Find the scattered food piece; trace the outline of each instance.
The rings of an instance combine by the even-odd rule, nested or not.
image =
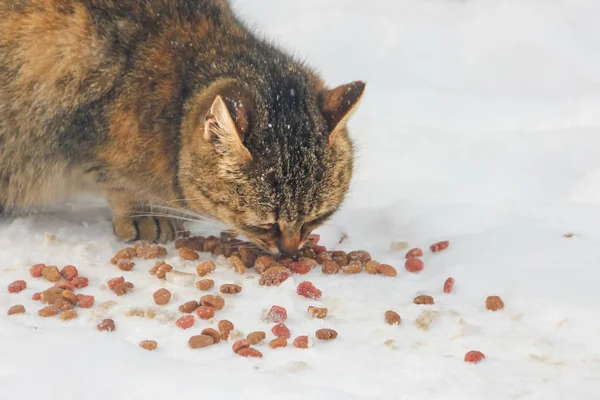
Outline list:
[[[398,274],[395,268],[389,265],[385,264],[380,264],[378,267],[378,271],[385,276],[390,277],[394,277]]]
[[[24,314],[26,310],[24,309],[26,308],[22,305],[17,305],[13,306],[8,310],[7,315],[9,315]]]
[[[154,292],[153,296],[154,302],[158,305],[165,305],[169,303],[172,295],[170,291],[164,288],[162,288]]]
[[[432,296],[424,295],[420,295],[418,296],[413,299],[414,304],[421,305],[430,305],[434,304],[434,299]]]
[[[336,339],[338,335],[338,334],[335,330],[331,329],[320,329],[318,330],[317,330],[315,335],[318,339],[323,340],[329,340]]]
[[[202,330],[201,334],[204,335],[210,336],[213,340],[214,345],[215,344],[219,343],[221,339],[220,337],[220,333],[218,332],[214,329],[210,328],[205,328],[207,329]]]
[[[225,302],[224,298],[218,295],[217,296],[213,295],[206,295],[201,297],[200,301],[201,305],[208,306],[215,308],[217,310],[221,310],[225,307]]]
[[[301,275],[309,273],[311,271],[311,267],[308,265],[301,262],[293,262],[290,267],[291,271],[297,274]]]
[[[42,269],[42,276],[48,281],[52,282],[56,282],[60,280],[62,278],[58,269],[56,266],[47,266]]]
[[[256,273],[261,274],[265,272],[266,270],[270,268],[271,264],[275,261],[273,257],[269,256],[260,256],[255,260],[254,264],[254,268],[256,272]]]
[[[165,262],[166,261],[158,261],[154,266],[153,268],[149,270],[150,274],[155,276],[160,279],[165,279],[167,273],[173,270],[173,267]]]
[[[405,263],[405,267],[408,272],[415,273],[421,272],[424,268],[424,264],[422,260],[418,258],[408,258]]]
[[[268,321],[275,323],[281,323],[286,321],[287,319],[287,312],[285,308],[275,305],[271,307],[271,308],[267,315]]]
[[[111,264],[117,265],[120,260],[131,260],[137,256],[137,252],[135,248],[125,248],[123,249],[118,251],[115,255],[111,260]]]
[[[464,356],[464,361],[470,363],[478,363],[483,360],[485,356],[482,352],[478,351],[470,351]]]
[[[152,340],[145,340],[141,342],[140,341],[139,346],[146,350],[151,351],[157,350],[158,344],[156,341]]]
[[[117,266],[120,270],[125,271],[130,271],[134,268],[135,264],[135,263],[129,260],[120,260],[117,262]]]
[[[362,262],[357,260],[352,260],[354,261],[351,261],[346,265],[342,267],[341,268],[344,274],[357,274],[362,272],[363,268],[363,264]]]
[[[390,310],[389,310],[385,312],[385,322],[390,325],[399,325],[401,322],[401,318],[399,314],[394,311]]]
[[[285,324],[281,323],[279,323],[272,328],[272,333],[277,337],[283,337],[287,339],[291,338],[291,334],[289,330]]]
[[[17,280],[8,285],[8,292],[11,293],[18,293],[26,289],[27,285],[25,281],[23,280]]]
[[[434,244],[430,246],[431,251],[434,252],[439,252],[444,250],[449,247],[449,241],[443,241]]]
[[[241,356],[246,357],[262,358],[263,356],[261,352],[253,348],[247,347],[239,350],[239,351],[235,353]]]
[[[29,269],[30,275],[35,278],[37,278],[42,277],[42,273],[43,269],[47,266],[44,264],[36,264]]]
[[[187,248],[181,248],[179,251],[179,255],[182,259],[190,261],[198,260],[200,258],[199,254],[194,251],[193,249]]]
[[[183,329],[187,329],[193,326],[195,322],[195,319],[193,315],[188,315],[180,318],[176,321],[176,326]]]
[[[94,305],[95,301],[95,300],[94,296],[81,294],[77,294],[76,296],[78,305],[81,308],[90,308]]]
[[[286,347],[288,343],[286,338],[281,336],[274,339],[269,343],[269,347],[273,349],[279,348]]]
[[[75,287],[80,289],[88,286],[89,282],[88,278],[80,276],[75,276],[71,281],[71,282]]]
[[[220,330],[220,335],[222,340],[226,340],[228,339],[230,334],[234,329],[234,324],[231,322],[227,320],[220,320],[218,324],[219,332]]]
[[[213,318],[215,314],[215,308],[213,307],[202,305],[195,310],[196,313],[200,319],[207,320]]]
[[[379,268],[381,264],[379,262],[371,260],[365,263],[365,269],[367,273],[372,275],[380,273],[379,272]]]
[[[124,283],[125,281],[124,277],[122,276],[120,277],[118,277],[110,279],[107,283],[108,288],[113,291],[118,285]]]
[[[301,283],[300,283],[297,288],[297,294],[306,298],[317,300],[318,299],[322,296],[322,292],[314,286],[311,282],[305,281]]]
[[[448,294],[452,292],[454,285],[455,281],[454,278],[450,277],[444,283],[443,291]]]
[[[246,267],[243,261],[238,256],[234,255],[233,255],[227,259],[229,264],[234,270],[237,274],[244,274],[246,271]]]
[[[309,340],[308,336],[300,336],[296,338],[295,338],[293,342],[294,347],[301,349],[305,349],[309,348]]]
[[[326,308],[320,308],[312,306],[308,306],[308,313],[314,318],[323,319],[327,317],[328,313],[328,309]]]
[[[196,281],[196,286],[199,290],[206,291],[207,291],[213,288],[215,283],[214,282],[213,280],[209,279],[204,279],[197,282]]]
[[[116,286],[115,287],[113,291],[117,296],[121,296],[127,294],[134,287],[132,283],[128,282],[123,282],[125,283],[121,283]]]
[[[498,311],[503,309],[504,307],[504,303],[502,299],[498,296],[488,296],[486,300],[486,308],[489,310],[494,311]]]
[[[138,256],[145,259],[153,259],[163,257],[167,255],[167,251],[166,248],[149,242],[143,241],[139,241],[134,243],[134,247],[136,251]]]
[[[248,334],[248,335],[246,339],[249,343],[251,345],[255,345],[259,343],[266,338],[266,333],[263,331],[258,331]]]
[[[331,275],[336,274],[340,271],[340,266],[335,261],[331,260],[332,261],[326,261],[322,263],[322,272],[325,274]]]
[[[260,286],[278,286],[286,280],[292,275],[285,267],[275,266],[276,267],[271,267],[261,274],[259,281]]]
[[[214,341],[212,337],[207,335],[198,335],[190,337],[190,338],[188,342],[188,346],[193,349],[203,348],[206,347],[210,346],[214,344]]]
[[[60,308],[54,305],[50,305],[38,310],[38,315],[45,318],[55,316],[60,312]]]
[[[393,251],[399,251],[407,249],[409,247],[409,243],[405,241],[392,241],[390,244],[390,249]]]
[[[242,287],[238,285],[234,284],[223,284],[225,285],[221,285],[220,290],[221,293],[226,294],[237,294],[241,292],[242,291]]]
[[[74,310],[70,309],[71,310],[66,310],[62,312],[59,318],[63,321],[67,321],[70,320],[75,319],[78,317],[78,313]]]
[[[203,277],[209,274],[215,270],[216,268],[216,264],[212,261],[205,261],[201,263],[200,263],[196,269],[199,276]]]
[[[422,249],[418,248],[414,248],[410,250],[409,250],[405,257],[408,259],[417,257],[421,257],[423,256],[423,252]]]
[[[97,325],[98,332],[99,331],[106,331],[111,332],[115,330],[115,322],[111,319],[104,319],[101,323]]]
[[[179,306],[178,310],[183,313],[190,314],[194,312],[200,305],[197,301],[193,300],[185,303],[180,306]]]

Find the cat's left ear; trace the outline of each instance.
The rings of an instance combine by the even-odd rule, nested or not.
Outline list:
[[[330,133],[329,140],[330,146],[335,140],[336,135],[339,131],[344,129],[353,111],[355,110],[363,95],[366,87],[366,83],[361,81],[356,81],[349,84],[343,85],[331,90],[324,91],[321,95],[321,108],[323,115],[327,121]]]
[[[243,143],[248,130],[249,121],[248,108],[241,102],[236,102],[228,97],[224,97],[217,95],[210,109],[205,118],[204,131],[204,138],[208,141],[212,141],[219,152],[224,155],[232,155],[243,161],[253,160],[250,152]]]

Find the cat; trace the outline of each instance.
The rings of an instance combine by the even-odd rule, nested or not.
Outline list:
[[[61,200],[65,194],[94,190],[103,192],[111,209],[115,236],[124,241],[145,240],[165,243],[176,238],[182,216],[207,217],[221,222],[267,251],[292,255],[306,242],[308,235],[336,212],[346,196],[353,173],[354,146],[347,129],[348,120],[364,94],[366,84],[361,80],[329,89],[314,71],[265,40],[259,39],[239,20],[226,0],[0,0],[0,208],[10,213],[30,212]]]

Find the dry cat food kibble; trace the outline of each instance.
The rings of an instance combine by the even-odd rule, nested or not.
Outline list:
[[[414,304],[421,305],[430,305],[434,304],[434,299],[432,296],[424,295],[420,295],[418,296],[413,299]]]
[[[482,352],[478,351],[470,351],[465,355],[464,360],[465,362],[474,363],[478,363],[483,360],[485,356]]]
[[[209,279],[204,279],[196,282],[196,286],[199,290],[206,291],[207,291],[213,288],[215,283],[214,282],[213,280]]]
[[[492,311],[496,311],[500,310],[504,308],[504,303],[502,299],[498,296],[488,296],[486,300],[486,307],[487,309]]]
[[[267,317],[270,322],[277,323],[281,323],[286,321],[287,319],[287,312],[285,308],[279,306],[273,305],[275,306],[272,306],[268,313]]]
[[[198,253],[197,253],[193,250],[189,248],[181,248],[179,251],[179,255],[182,259],[190,261],[198,260],[200,257]]]
[[[95,301],[95,300],[94,296],[81,294],[76,294],[78,304],[80,308],[90,308],[94,305]]]
[[[261,274],[259,281],[260,286],[278,286],[289,278],[292,274],[285,267],[279,266],[271,267]]]
[[[193,349],[203,348],[206,347],[210,346],[214,344],[214,341],[212,337],[207,335],[195,335],[197,336],[192,336],[188,341],[188,346]]]
[[[290,267],[291,271],[297,274],[302,275],[309,273],[311,271],[311,267],[308,265],[301,262],[293,262]]]
[[[87,287],[89,283],[88,278],[80,276],[75,276],[71,281],[72,284],[77,288],[82,288]]]
[[[230,257],[229,256],[228,261],[229,265],[232,267],[237,274],[244,274],[246,271],[246,267],[242,260],[238,257],[238,256],[234,255]]]
[[[125,283],[121,283],[116,286],[115,287],[113,291],[117,296],[121,296],[124,295],[130,291],[134,287],[132,283],[128,282],[123,282]]]
[[[443,241],[434,244],[430,246],[431,251],[434,252],[439,252],[444,250],[449,247],[449,241]]]
[[[347,254],[348,261],[359,261],[363,264],[371,260],[371,254],[364,250],[359,250],[357,251],[353,251]]]
[[[320,308],[312,306],[308,306],[308,313],[314,318],[323,319],[327,317],[328,313],[328,309],[326,308]]]
[[[17,305],[13,306],[8,310],[7,315],[23,314],[26,311],[24,306],[22,305]]]
[[[314,286],[311,282],[305,281],[299,284],[297,288],[297,294],[306,298],[317,300],[318,299],[322,296],[322,292]]]
[[[130,260],[136,257],[137,253],[136,249],[132,248],[125,248],[123,249],[118,251],[115,255],[111,260],[111,264],[117,265],[120,260]]]
[[[157,350],[158,344],[156,341],[152,340],[145,340],[141,342],[140,341],[139,346],[146,350],[151,351]]]
[[[41,293],[37,292],[39,293],[34,293],[32,296],[32,300],[35,301],[40,301],[41,299]]]
[[[210,328],[205,328],[207,329],[202,330],[201,334],[204,335],[210,336],[213,340],[213,343],[216,344],[220,342],[220,333],[218,332],[214,329]]]
[[[295,338],[293,342],[294,347],[301,349],[307,349],[309,346],[309,340],[308,336],[300,336],[296,338]]]
[[[204,261],[198,265],[196,269],[199,276],[203,277],[209,274],[215,270],[216,268],[216,264],[212,261]]]
[[[200,305],[197,301],[193,300],[185,303],[181,305],[178,309],[180,312],[190,314],[194,312]]]
[[[193,315],[188,315],[180,318],[176,321],[176,326],[183,329],[187,329],[193,326],[195,321],[195,319]]]
[[[47,280],[51,282],[56,282],[60,280],[62,278],[58,269],[56,266],[47,266],[43,268],[42,272],[42,276]]]
[[[110,279],[107,283],[108,288],[113,291],[118,285],[124,283],[125,281],[124,277],[122,276],[120,277],[118,277]]]
[[[380,264],[378,267],[378,271],[385,276],[390,277],[394,277],[398,274],[395,268],[389,265],[385,264]]]
[[[66,310],[62,312],[59,318],[60,318],[60,320],[66,321],[74,319],[78,317],[78,315],[76,311],[71,309],[72,310]]]
[[[8,285],[8,292],[11,293],[18,293],[26,289],[27,285],[25,281],[23,280],[17,280]]]
[[[450,277],[444,283],[443,291],[448,294],[452,292],[454,285],[455,281],[454,278]]]
[[[66,265],[60,272],[61,276],[66,280],[71,280],[77,276],[78,276],[78,271],[76,267],[72,265]]]
[[[314,268],[318,265],[317,261],[311,258],[306,257],[302,257],[297,261],[303,264],[308,266],[310,269]]]
[[[278,338],[272,340],[269,344],[269,347],[273,349],[279,348],[286,347],[288,343],[286,338],[284,337],[276,337]]]
[[[261,274],[265,272],[271,265],[274,261],[274,258],[270,256],[260,256],[255,260],[254,265],[254,269],[256,273]]]
[[[195,310],[196,313],[200,319],[207,320],[213,318],[215,314],[215,309],[214,307],[202,305]]]
[[[281,323],[279,323],[272,328],[272,333],[277,337],[283,337],[287,339],[291,338],[291,334],[289,330],[285,324]]]
[[[336,339],[338,335],[338,334],[335,330],[331,329],[320,329],[318,330],[317,330],[315,335],[318,339],[323,340],[329,340]]]
[[[221,310],[224,308],[225,304],[224,298],[219,295],[215,296],[216,295],[206,295],[201,297],[200,302],[203,305],[212,307],[216,309],[217,310]]]
[[[166,248],[156,245],[156,244],[144,241],[139,241],[134,243],[134,247],[136,251],[138,256],[145,259],[153,259],[166,256],[167,252]]]
[[[66,280],[60,280],[54,284],[54,287],[60,288],[64,290],[69,290],[73,291],[77,288],[72,283]]]
[[[381,264],[379,262],[371,260],[365,263],[365,269],[368,274],[372,274],[372,275],[380,273],[379,272],[379,268]]]
[[[390,310],[389,310],[385,312],[385,322],[390,325],[399,325],[401,322],[401,318],[399,314],[394,311]]]
[[[76,295],[70,290],[64,290],[61,295],[62,297],[70,303],[74,305],[75,304],[77,304],[78,300]]]
[[[162,288],[154,292],[153,296],[154,302],[158,305],[165,305],[169,303],[172,295],[170,291],[164,288]]]
[[[423,261],[418,258],[408,258],[405,263],[405,267],[407,271],[413,273],[417,273],[423,270],[424,269],[424,265]]]
[[[38,315],[45,318],[55,316],[60,312],[60,308],[54,305],[50,305],[38,310]]]
[[[106,331],[111,332],[115,330],[115,324],[113,320],[111,319],[104,319],[101,323],[97,325],[98,332],[99,331]]]
[[[242,287],[238,285],[234,284],[223,284],[225,285],[221,285],[220,290],[221,293],[226,294],[237,294],[241,292],[242,291]]]
[[[149,270],[150,274],[155,276],[160,279],[165,279],[167,273],[172,271],[173,267],[165,262],[166,261],[158,261],[154,266],[153,268]]]
[[[229,337],[229,335],[234,328],[234,324],[231,322],[227,320],[222,320],[218,322],[218,327],[220,334],[222,340],[227,340]]]
[[[261,352],[253,348],[247,347],[239,350],[236,354],[245,357],[247,357],[262,358],[263,356]]]
[[[331,275],[336,274],[340,271],[340,266],[335,261],[331,260],[332,261],[326,261],[322,263],[322,272],[325,274]]]
[[[241,339],[237,341],[232,345],[232,350],[236,353],[241,350],[241,349],[250,347],[250,345],[251,345],[249,341],[245,339]]]
[[[246,339],[249,343],[251,345],[255,345],[259,343],[266,338],[266,333],[263,331],[258,331],[248,334]]]
[[[421,257],[423,256],[423,252],[422,249],[418,248],[414,248],[410,250],[409,250],[406,255],[405,257],[408,259],[410,258]]]
[[[43,277],[42,276],[42,272],[45,267],[45,264],[36,264],[29,269],[30,275],[35,278]]]
[[[359,261],[355,260],[354,261],[350,261],[347,265],[341,267],[342,270],[344,274],[357,274],[362,272],[363,268],[363,263]]]
[[[120,270],[125,271],[130,271],[134,268],[135,264],[135,263],[129,260],[120,260],[117,262],[117,266]]]

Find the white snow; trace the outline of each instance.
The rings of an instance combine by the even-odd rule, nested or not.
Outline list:
[[[259,31],[319,69],[331,87],[359,79],[368,81],[367,93],[352,122],[352,133],[359,145],[359,161],[352,192],[342,212],[320,232],[328,248],[368,249],[375,259],[397,266],[399,277],[322,275],[319,271],[290,280],[278,288],[261,288],[255,279],[243,279],[221,264],[213,276],[217,284],[237,283],[243,286],[242,294],[227,297],[227,305],[211,323],[198,321],[193,329],[181,331],[161,313],[154,321],[124,316],[130,307],[152,306],[152,292],[163,286],[173,291],[174,299],[163,310],[174,313],[180,303],[200,297],[197,288],[176,286],[148,275],[152,261],[138,262],[133,271],[123,273],[107,262],[121,246],[113,236],[107,209],[92,205],[71,204],[51,215],[0,221],[0,390],[2,399],[199,399],[426,399],[431,400],[600,399],[600,272],[600,24],[600,1],[590,0],[237,0],[234,7]],[[243,334],[272,327],[260,317],[273,303],[287,308],[292,336],[311,335],[322,326],[337,329],[339,338],[330,342],[315,341],[312,349],[269,349],[265,342],[257,347],[265,356],[260,360],[236,357],[227,343],[194,351],[187,348],[187,338],[219,319],[230,319]],[[57,265],[75,264],[91,285],[80,292],[95,295],[97,304],[112,299],[118,304],[105,314],[118,324],[115,333],[97,333],[97,306],[71,322],[39,318],[30,295],[48,285],[28,277],[27,267],[40,262]],[[450,249],[438,254],[425,253],[425,271],[411,275],[403,269],[405,251],[391,252],[390,241],[401,240],[424,249],[437,240],[451,240]],[[108,278],[125,275],[137,288],[120,299],[101,287]],[[319,302],[308,301],[295,295],[295,285],[308,278],[325,293]],[[441,314],[426,333],[413,324],[423,309],[437,310]],[[330,317],[324,321],[307,319],[306,308],[314,304],[329,307]],[[485,297],[493,294],[502,296],[507,308],[495,313],[485,310]],[[182,262],[171,246],[167,260],[184,272],[194,272],[195,262]],[[464,353],[475,348],[488,356],[478,366],[463,363]],[[5,287],[16,279],[26,279],[30,287],[19,294],[7,294]],[[382,315],[391,308],[403,317],[401,326],[385,326]],[[415,306],[411,300],[419,293],[434,295],[434,306]],[[136,345],[145,338],[159,341],[159,350],[150,354]],[[5,311],[14,304],[25,304],[27,315],[7,317]],[[456,278],[455,294],[444,295],[441,287],[448,276]],[[341,246],[336,243],[343,232],[349,237]],[[56,234],[55,242],[44,233]]]

